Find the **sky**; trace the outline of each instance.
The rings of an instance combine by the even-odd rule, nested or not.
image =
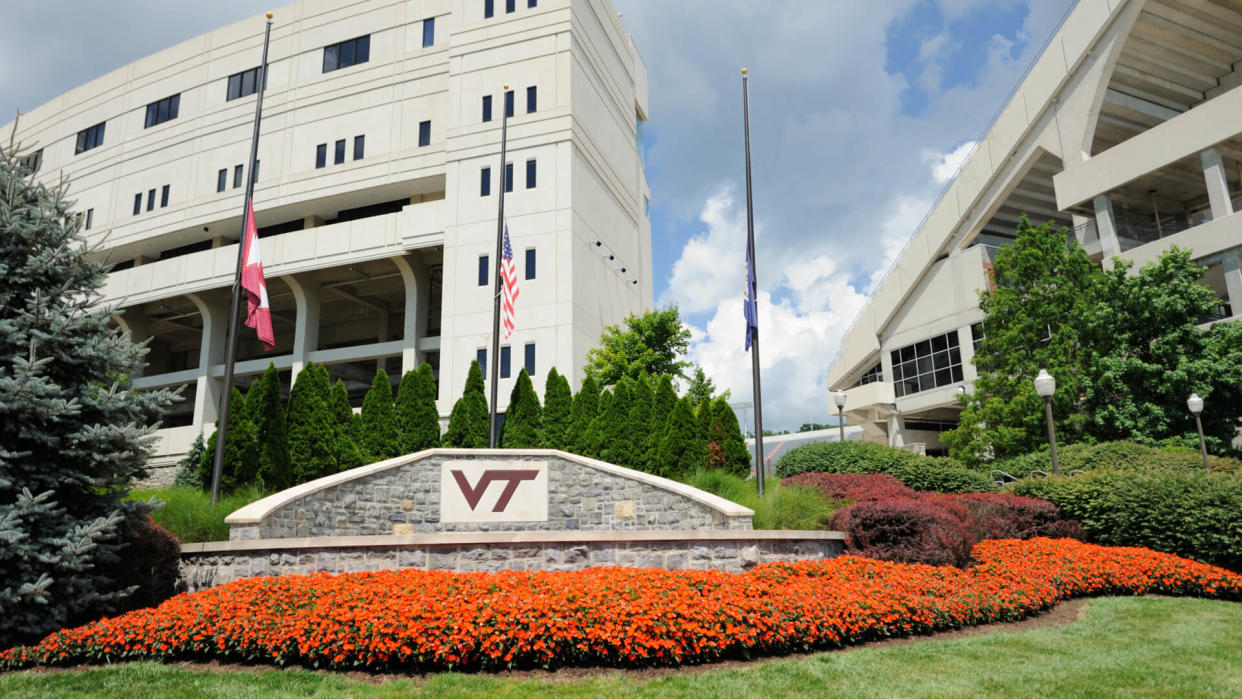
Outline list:
[[[742,304],[746,215],[740,68],[749,69],[752,169],[765,429],[795,429],[803,423],[831,421],[825,373],[844,332],[1072,4],[1068,0],[613,0],[647,65],[649,81],[646,169],[651,190],[653,287],[657,305],[677,304],[693,335],[689,355],[733,401],[751,401],[751,365],[745,352]],[[169,3],[163,0],[7,0],[0,29],[0,122],[124,64],[205,32],[260,13],[273,6],[252,0]]]

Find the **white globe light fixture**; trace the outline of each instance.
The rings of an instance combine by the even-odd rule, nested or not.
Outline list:
[[[1187,401],[1187,405],[1189,410],[1194,416],[1199,437],[1200,444],[1205,473],[1210,473],[1210,467],[1208,462],[1204,434],[1200,416],[1204,408],[1204,401],[1196,392],[1192,392]]]
[[[1054,475],[1059,475],[1059,464],[1056,444],[1054,423],[1051,402],[1052,397],[1056,388],[1056,380],[1045,369],[1041,369],[1033,382],[1036,392],[1044,401],[1051,460]]]
[[[844,442],[844,430],[843,409],[847,399],[845,391],[835,391],[833,398],[838,411],[839,442]]]

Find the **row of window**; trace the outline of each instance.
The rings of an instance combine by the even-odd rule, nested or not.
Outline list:
[[[858,385],[865,385],[872,383],[883,381],[882,364],[877,362],[874,366],[869,369],[861,378]]]
[[[495,13],[495,0],[484,0],[484,18],[492,18]],[[512,13],[516,11],[517,0],[504,0],[506,14]],[[526,0],[527,8],[537,8],[537,0]]]
[[[537,163],[535,159],[526,160],[525,189],[534,189],[537,184]],[[480,196],[485,197],[491,195],[491,167],[482,167],[481,171],[480,184]],[[513,192],[514,180],[513,163],[507,163],[505,167],[505,193]]]
[[[531,86],[526,89],[526,114],[537,112],[537,86]],[[482,98],[482,122],[492,122],[493,114],[493,97],[485,94]],[[504,117],[514,117],[514,90],[509,90],[504,93]]]
[[[345,162],[346,154],[346,139],[339,139],[334,142],[334,164],[341,164]],[[358,135],[353,138],[353,160],[360,160],[364,158],[365,144],[365,135]],[[327,143],[316,145],[315,169],[319,169],[325,167],[327,163]]]
[[[955,330],[891,351],[895,397],[899,397],[961,382],[963,378],[958,332]]]
[[[500,346],[499,378],[509,378],[511,374],[511,348],[507,346]],[[524,348],[524,367],[529,375],[535,375],[535,363],[536,351],[534,343],[525,343]],[[487,377],[487,348],[477,348],[476,356],[485,377]]]
[[[232,188],[240,188],[244,180],[244,166],[240,164],[233,167],[232,182]],[[225,192],[228,181],[228,168],[224,168],[219,170],[217,174],[217,192]],[[257,182],[260,161],[256,160],[252,174],[252,181]]]
[[[160,208],[164,208],[168,205],[170,193],[170,185],[163,185],[160,191]],[[139,215],[143,209],[143,192],[138,192],[134,198],[133,215]],[[152,211],[155,206],[156,189],[151,189],[147,191],[146,202],[146,211]],[[93,209],[89,211],[87,228],[89,228],[89,218],[93,217]]]
[[[536,278],[536,251],[533,247],[525,250],[524,278],[527,280],[532,280]],[[489,274],[489,255],[479,255],[478,262],[478,286],[489,286],[491,282]]]

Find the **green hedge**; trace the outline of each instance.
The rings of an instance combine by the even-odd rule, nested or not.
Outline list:
[[[1060,469],[1063,474],[1075,470],[1089,471],[1105,469],[1152,472],[1178,472],[1203,471],[1201,452],[1197,450],[1174,446],[1155,447],[1132,442],[1118,441],[1095,444],[1074,444],[1061,447],[1058,452]],[[1051,474],[1051,460],[1047,450],[979,465],[979,470],[986,473],[996,468],[1021,479],[1037,469]],[[1242,474],[1242,461],[1230,457],[1209,456],[1209,464],[1213,472]]]
[[[985,474],[971,470],[951,459],[926,457],[909,451],[870,442],[848,442],[817,442],[793,449],[782,457],[776,465],[777,476],[782,478],[803,473],[881,473],[896,477],[909,487],[921,491],[952,492],[977,492],[995,490],[996,486]]]
[[[1099,470],[1082,475],[1023,480],[1010,486],[1012,493],[1041,498],[1056,504],[1064,515],[1082,521],[1089,541],[1105,545],[1140,546],[1175,554],[1242,572],[1242,478],[1226,473],[1206,475],[1199,471],[1141,471]]]
[[[229,528],[223,519],[238,509],[265,496],[264,492],[257,486],[245,486],[230,494],[222,495],[215,506],[211,505],[209,494],[195,486],[175,486],[157,490],[132,491],[127,499],[147,501],[153,496],[162,504],[150,516],[158,524],[173,533],[183,543],[228,540]]]

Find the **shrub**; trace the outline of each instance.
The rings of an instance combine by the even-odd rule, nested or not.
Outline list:
[[[1071,444],[1058,449],[1060,471],[1066,473],[1077,470],[1088,471],[1106,469],[1133,471],[1202,471],[1203,467],[1201,454],[1198,450],[1177,446],[1156,447],[1132,442],[1117,441],[1097,444]],[[1052,470],[1049,452],[1045,450],[982,465],[980,470],[998,469],[1022,479],[1037,469],[1050,474]],[[1213,472],[1242,473],[1242,459],[1209,455],[1209,465]]]
[[[448,427],[442,439],[444,447],[485,448],[489,446],[490,438],[489,410],[488,401],[484,391],[484,383],[481,366],[477,360],[472,360],[462,396],[456,402],[451,412]]]
[[[395,419],[400,436],[402,453],[413,453],[440,445],[439,413],[436,404],[436,388],[434,372],[430,364],[423,362],[417,369],[406,372],[400,381],[395,402]]]
[[[1002,538],[1027,539],[1039,536],[1055,538],[1072,538],[1080,540],[1085,537],[1081,522],[1065,518],[1056,505],[1045,500],[1006,493],[966,493],[949,495],[925,493],[922,497],[944,508],[961,522],[971,536],[972,542]]]
[[[1198,470],[1134,472],[1101,470],[1081,475],[1024,480],[1009,487],[1012,493],[1038,497],[1053,503],[1067,516],[1082,521],[1088,541],[1111,545],[1142,546],[1179,555],[1235,570],[1242,570],[1242,479],[1228,474],[1205,474]]]
[[[573,399],[567,378],[559,374],[554,367],[549,370],[545,380],[545,403],[541,428],[541,444],[546,448],[565,450],[569,448],[568,437],[572,419],[571,415]]]
[[[841,501],[856,502],[869,502],[912,497],[916,497],[917,493],[892,476],[881,474],[821,473],[804,473],[785,478],[780,483],[785,486],[799,486],[812,488],[829,498]]]
[[[157,506],[151,516],[155,523],[167,530],[181,542],[190,543],[228,540],[228,526],[223,522],[226,516],[246,505],[264,497],[264,492],[255,484],[221,496],[214,508],[210,502],[210,496],[199,488],[178,486],[156,490],[133,491],[128,498],[132,500],[157,500]]]
[[[695,487],[719,496],[748,508],[754,511],[753,524],[754,529],[805,530],[827,530],[834,513],[844,506],[840,503],[835,503],[814,489],[793,485],[788,486],[778,483],[770,484],[764,496],[759,497],[754,482],[720,470],[698,469],[687,482]]]
[[[837,512],[831,520],[831,526],[847,535],[846,552],[871,558],[899,562],[964,566],[969,559],[972,542],[970,536],[962,522],[937,503],[924,499],[904,499],[858,503]]]
[[[121,607],[123,611],[155,606],[177,593],[180,558],[180,541],[170,532],[153,521],[151,516],[132,512],[119,529],[120,539],[124,544],[116,570],[117,580],[121,586],[136,588]]]
[[[927,457],[904,450],[869,442],[817,442],[793,449],[779,460],[775,471],[780,478],[805,473],[880,473],[894,476],[914,490],[945,492],[975,492],[995,490],[996,486],[986,475],[967,468],[952,460]]]
[[[293,467],[291,462],[286,417],[282,401],[279,373],[274,364],[270,364],[266,371],[250,385],[246,397],[246,408],[255,429],[258,454],[258,464],[255,474],[255,480],[268,490],[277,491],[293,486]]]
[[[600,398],[600,390],[594,379],[588,375],[584,380],[580,390],[573,398],[569,425],[565,438],[565,449],[581,455],[589,455],[590,427],[598,412],[598,406]]]
[[[527,449],[540,447],[540,437],[542,409],[528,373],[522,367],[514,384],[506,412],[506,418],[499,440],[501,447]]]
[[[362,407],[359,440],[357,445],[367,459],[377,461],[388,459],[400,455],[403,450],[403,436],[396,417],[393,388],[389,377],[383,369],[378,369],[373,379],[371,387],[365,394]]]

